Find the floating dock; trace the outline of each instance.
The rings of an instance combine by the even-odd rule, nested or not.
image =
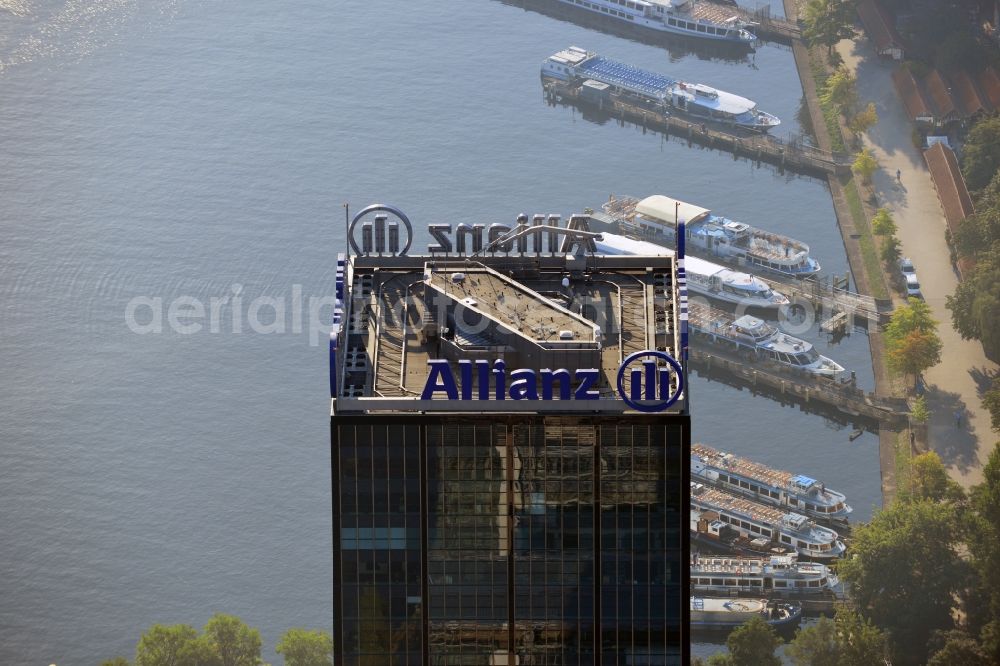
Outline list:
[[[769,135],[727,128],[714,123],[691,121],[643,104],[639,100],[617,93],[608,87],[602,90],[595,87],[550,79],[543,83],[545,98],[552,104],[564,104],[594,109],[623,124],[627,121],[647,129],[694,143],[732,153],[735,158],[744,158],[755,162],[771,164],[781,169],[823,178],[829,175],[845,175],[850,173],[851,159],[846,154],[832,153],[798,142],[789,142]]]

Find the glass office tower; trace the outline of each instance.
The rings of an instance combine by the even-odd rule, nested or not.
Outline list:
[[[461,270],[439,257],[361,256],[342,266],[343,307],[331,347],[334,399],[331,419],[333,508],[335,663],[349,665],[431,664],[448,665],[679,664],[687,662],[689,419],[684,399],[659,412],[643,413],[620,398],[654,398],[650,388],[629,387],[647,371],[619,372],[628,353],[641,350],[677,350],[673,263],[669,257],[589,257],[580,265],[567,256],[534,257],[520,265],[509,257],[485,257]],[[572,372],[549,382],[546,368],[590,368],[599,378],[588,398],[562,387]],[[442,358],[454,385],[428,370]],[[519,371],[497,371],[496,358]]]

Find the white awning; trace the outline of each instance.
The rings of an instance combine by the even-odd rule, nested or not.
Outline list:
[[[678,203],[677,213],[678,219],[683,220],[687,223],[698,221],[709,214],[710,210],[691,204],[679,201],[663,195],[653,195],[642,200],[635,206],[635,211],[644,216],[656,219],[673,226],[675,218],[675,207]]]

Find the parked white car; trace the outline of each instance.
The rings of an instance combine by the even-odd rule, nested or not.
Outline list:
[[[912,262],[909,258],[904,257],[899,259],[899,268],[902,276],[905,282],[907,297],[923,298],[920,288],[919,280],[916,274],[914,266]]]

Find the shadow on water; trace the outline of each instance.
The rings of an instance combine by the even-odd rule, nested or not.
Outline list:
[[[694,56],[701,60],[714,60],[735,63],[752,62],[754,49],[738,44],[727,44],[663,32],[637,26],[631,26],[620,21],[599,16],[587,10],[549,0],[496,0],[503,4],[521,8],[527,11],[532,11],[559,20],[570,22],[585,28],[624,39],[653,46],[667,48],[671,62],[676,62],[689,55]]]
[[[626,127],[639,130],[644,134],[659,136],[663,142],[670,141],[685,144],[690,148],[720,153],[720,158],[727,158],[731,161],[744,161],[758,169],[762,169],[784,178],[787,183],[800,178],[815,179],[814,175],[792,171],[766,161],[756,159],[752,156],[744,154],[735,155],[731,152],[713,146],[711,141],[699,132],[684,133],[672,132],[653,126],[645,126],[630,119],[621,117],[592,104],[577,102],[560,97],[553,97],[543,94],[543,102],[546,106],[571,108],[583,121],[602,126],[613,124],[622,128]],[[726,131],[750,139],[757,136],[754,131],[726,128]],[[692,125],[706,124],[715,127],[711,122],[703,123],[699,120],[691,120]],[[794,145],[799,138],[793,137],[789,144]]]
[[[821,416],[828,422],[838,426],[878,434],[880,426],[879,421],[865,416],[848,414],[833,406],[814,400],[806,400],[791,393],[783,394],[780,390],[761,385],[756,385],[723,369],[709,366],[692,358],[690,365],[692,371],[708,381],[716,381],[741,390],[748,390],[752,395],[765,397],[777,402],[784,406],[797,406],[803,412]]]

